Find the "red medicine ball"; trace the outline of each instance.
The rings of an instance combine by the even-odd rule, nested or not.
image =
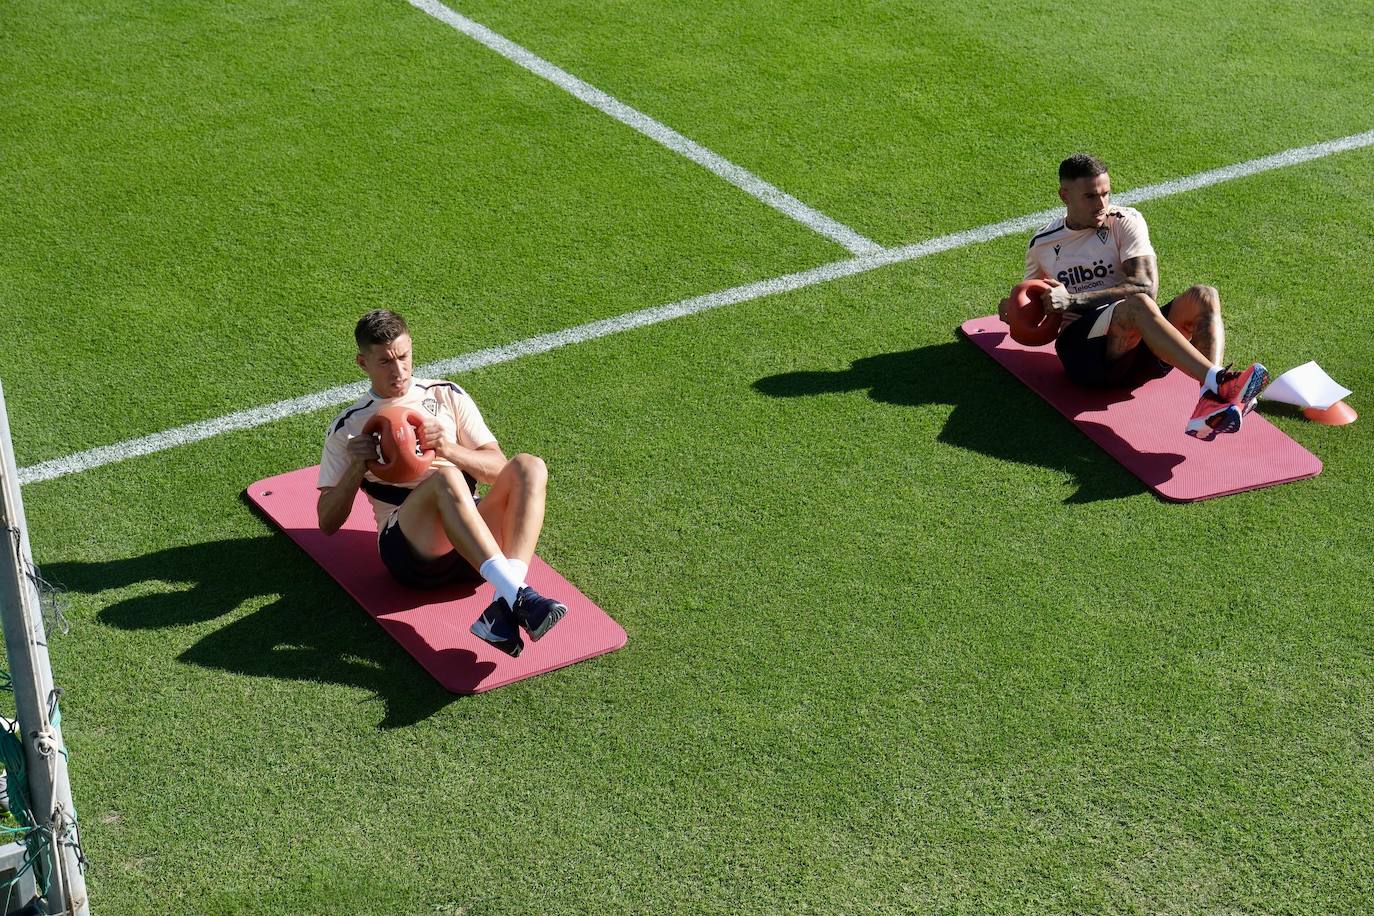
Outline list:
[[[1010,293],[1007,314],[1011,337],[1020,344],[1027,346],[1039,346],[1054,341],[1063,318],[1062,313],[1046,311],[1041,301],[1042,294],[1050,288],[1050,283],[1040,279],[1025,280],[1013,288]]]
[[[363,435],[378,435],[382,461],[368,460],[367,469],[379,479],[393,483],[408,483],[419,477],[429,469],[435,453],[421,448],[419,436],[425,420],[417,410],[399,406],[383,408],[372,416],[364,426]]]

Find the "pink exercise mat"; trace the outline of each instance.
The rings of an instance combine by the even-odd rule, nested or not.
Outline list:
[[[963,334],[1063,414],[1160,497],[1170,501],[1191,502],[1312,477],[1322,471],[1321,461],[1255,412],[1246,415],[1241,432],[1204,441],[1185,435],[1183,431],[1198,395],[1198,384],[1177,370],[1132,390],[1091,390],[1074,384],[1067,379],[1051,344],[1041,347],[1024,347],[1009,338],[1006,326],[995,315],[966,321],[960,328]]]
[[[468,627],[494,598],[491,585],[456,586],[430,591],[414,591],[393,581],[378,557],[376,528],[366,499],[360,493],[342,530],[326,537],[316,526],[317,466],[261,480],[247,488],[248,498],[346,589],[381,626],[448,690],[460,694],[480,693],[622,648],[628,639],[622,627],[538,557],[533,558],[526,581],[539,592],[560,599],[569,613],[537,643],[528,639],[520,657],[513,659],[470,633]]]

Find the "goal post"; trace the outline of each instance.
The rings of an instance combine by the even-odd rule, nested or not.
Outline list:
[[[0,619],[16,705],[16,714],[27,774],[19,787],[28,789],[23,804],[29,814],[28,848],[37,854],[34,876],[39,893],[44,894],[47,913],[85,916],[89,912],[74,809],[70,792],[66,755],[51,668],[36,573],[31,554],[3,387],[0,383]],[[10,808],[18,815],[23,809],[16,807],[16,786],[11,782]]]

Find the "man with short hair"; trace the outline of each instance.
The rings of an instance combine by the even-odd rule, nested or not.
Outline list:
[[[1135,209],[1110,205],[1110,179],[1106,165],[1091,155],[1074,154],[1059,165],[1059,195],[1066,207],[1065,215],[1051,221],[1032,237],[1025,257],[1025,279],[1042,278],[1051,286],[1041,297],[1045,310],[1063,314],[1055,349],[1070,379],[1089,387],[1131,387],[1176,367],[1203,385],[1185,433],[1210,439],[1216,433],[1236,433],[1268,380],[1266,368],[1257,362],[1236,373],[1222,366],[1224,335],[1219,296],[1212,286],[1194,285],[1162,307],[1157,304],[1158,278],[1156,258],[1143,216]],[[1008,298],[999,303],[999,317],[1007,321]]]
[[[317,487],[319,528],[331,535],[346,522],[360,487],[371,502],[379,532],[378,547],[383,563],[396,581],[413,588],[428,589],[454,582],[491,582],[496,598],[471,627],[471,632],[514,657],[523,649],[520,628],[537,641],[567,612],[564,604],[535,592],[524,580],[543,524],[547,475],[543,460],[521,453],[508,461],[471,398],[460,386],[445,380],[417,380],[412,377],[412,341],[403,317],[387,310],[374,310],[362,316],[355,329],[357,363],[369,377],[372,388],[331,423],[325,442]],[[436,452],[430,469],[417,480],[402,484],[384,482],[367,470],[367,461],[379,458],[379,438],[362,433],[367,421],[381,409],[395,406],[412,408],[425,418],[419,444]],[[485,496],[478,499],[477,483],[491,484]]]

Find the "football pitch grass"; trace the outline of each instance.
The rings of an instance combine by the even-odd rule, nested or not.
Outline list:
[[[459,376],[506,449],[543,455],[552,473],[542,555],[626,628],[630,644],[617,653],[477,697],[451,697],[240,496],[253,480],[315,462],[334,407],[32,485],[24,493],[37,562],[69,594],[72,631],[51,641],[95,908],[117,913],[904,912],[1358,912],[1374,894],[1374,629],[1370,616],[1374,456],[1367,421],[1331,430],[1269,405],[1262,412],[1326,463],[1317,479],[1183,507],[1165,504],[952,329],[991,309],[1019,275],[1027,232],[486,368]],[[351,325],[366,308],[397,308],[415,330],[417,365],[836,261],[847,251],[404,3],[94,4],[1,10],[0,229],[0,369],[22,466],[353,381]],[[1223,5],[731,4],[483,3],[454,7],[883,245],[902,245],[1052,207],[1057,159],[1083,148],[1107,158],[1117,192],[1374,128],[1374,22],[1367,4]],[[1162,296],[1199,281],[1222,291],[1231,357],[1284,369],[1315,358],[1366,407],[1374,277],[1374,149],[1362,149],[1142,204],[1160,260]]]

